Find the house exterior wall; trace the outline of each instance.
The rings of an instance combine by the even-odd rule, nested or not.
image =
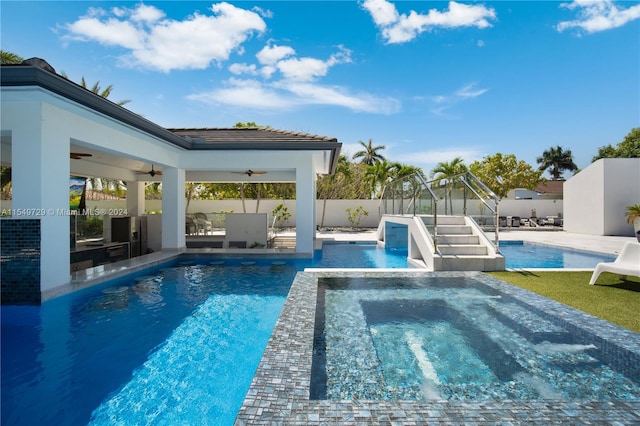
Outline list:
[[[640,159],[634,158],[599,159],[565,182],[564,191],[564,229],[568,232],[596,235],[619,236],[633,236],[633,226],[626,223],[625,212],[626,206],[640,203]]]

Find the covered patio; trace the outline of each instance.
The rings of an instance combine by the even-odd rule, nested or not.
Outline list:
[[[35,66],[2,66],[1,81],[2,97],[1,162],[12,168],[13,195],[9,211],[11,217],[2,218],[2,235],[11,235],[12,244],[2,244],[2,282],[3,302],[9,294],[38,304],[41,295],[70,282],[70,229],[69,184],[70,176],[110,178],[127,182],[127,207],[125,212],[104,212],[134,217],[144,216],[145,182],[162,182],[163,193],[161,227],[162,252],[180,252],[185,250],[185,182],[293,182],[296,186],[296,255],[311,256],[314,248],[316,179],[318,174],[334,173],[341,146],[335,138],[263,128],[187,128],[166,129],[54,73]],[[267,172],[262,174],[248,172],[257,170]]]

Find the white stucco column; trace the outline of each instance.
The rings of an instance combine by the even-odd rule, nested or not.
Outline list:
[[[70,207],[69,188],[70,178],[69,149],[70,139],[69,130],[59,110],[50,105],[38,102],[26,102],[9,109],[3,109],[3,122],[10,124],[12,143],[12,176],[13,194],[12,209],[16,212],[13,217],[28,219],[41,219],[40,281],[40,291],[45,291],[66,283],[70,281],[70,219],[68,214]]]
[[[296,174],[296,252],[312,255],[314,250],[316,197],[316,188],[315,181],[316,177],[312,165],[312,160],[310,154],[297,163]]]
[[[185,170],[172,167],[163,167],[162,184],[162,250],[182,250],[186,248],[185,229],[185,203]]]
[[[142,215],[145,211],[145,182],[141,181],[127,181],[127,190],[126,201],[127,215],[133,217]]]

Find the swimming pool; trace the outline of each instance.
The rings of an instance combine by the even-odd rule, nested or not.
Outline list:
[[[600,262],[610,262],[615,260],[616,256],[590,251],[564,248],[548,245],[538,244],[520,241],[500,241],[500,250],[505,258],[505,266],[507,269],[536,268],[558,268],[562,269],[577,268],[594,268]]]
[[[640,399],[640,357],[627,354],[628,364],[619,363],[619,355],[595,336],[585,333],[470,276],[461,276],[393,277],[328,277],[318,279],[318,300],[315,327],[311,388],[311,399],[350,400],[551,400]]]
[[[435,272],[403,270],[391,273],[372,271],[307,271],[298,273],[237,418],[237,424],[248,424],[266,419],[272,424],[340,424],[345,423],[372,424],[603,424],[640,424],[640,400],[637,395],[640,372],[640,335],[478,272]],[[322,343],[316,327],[329,312],[308,307],[322,304],[322,292],[319,287],[320,280],[355,280],[354,289],[334,289],[355,299],[369,291],[366,286],[376,285],[382,293],[394,292],[394,282],[406,283],[403,296],[388,299],[396,302],[413,298],[407,292],[429,293],[429,288],[415,289],[415,282],[432,285],[437,291],[452,291],[432,281],[440,278],[461,280],[477,289],[486,286],[490,289],[454,299],[448,308],[428,301],[421,307],[436,317],[456,317],[451,312],[475,304],[487,306],[501,300],[509,306],[500,322],[509,323],[510,335],[497,338],[498,349],[485,339],[473,337],[477,328],[483,331],[496,323],[482,325],[484,318],[477,316],[471,321],[452,322],[444,333],[435,326],[432,330],[445,335],[457,329],[458,337],[471,334],[472,346],[493,354],[503,352],[498,362],[487,361],[488,355],[464,354],[463,358],[479,366],[483,363],[491,368],[471,369],[460,368],[462,361],[447,359],[449,348],[442,350],[445,360],[467,380],[477,375],[484,385],[451,385],[447,376],[441,377],[442,365],[430,351],[428,340],[417,317],[411,318],[411,310],[398,306],[380,316],[378,307],[368,310],[378,317],[372,319],[374,332],[367,331],[369,324],[352,331],[364,338],[354,343],[377,348],[372,336],[401,336],[400,343],[388,344],[399,359],[414,358],[417,368],[407,365],[388,376],[383,372],[395,363],[396,355],[390,359],[384,355],[392,351],[381,350],[382,360],[359,347],[343,351],[347,363],[340,366],[323,367],[326,379],[319,375],[315,359]],[[573,374],[576,381],[588,386],[599,382],[598,369],[608,369],[619,378],[621,373],[630,380],[632,392],[628,397],[623,392],[609,395],[609,386],[592,389],[592,396],[556,395],[563,392],[538,380],[529,377],[530,369],[545,368],[537,354],[559,354],[550,367],[554,372]],[[524,383],[523,395],[528,391],[530,398],[518,399],[503,398],[499,393],[517,395],[520,390],[487,386],[485,381],[492,375],[506,379],[511,375]],[[506,349],[501,345],[513,335],[538,334],[531,357],[516,344]],[[433,377],[434,372],[445,388],[421,386],[410,378]],[[338,309],[344,317],[362,318],[362,309],[349,303]],[[393,328],[403,316],[413,326],[398,333],[394,330],[382,330],[383,326]],[[353,399],[321,399],[323,382],[326,395],[353,392]],[[408,399],[387,399],[392,392],[413,393],[420,398]],[[458,386],[462,398],[447,398],[446,386]],[[454,348],[470,346],[461,337],[446,343]],[[344,333],[335,333],[347,346],[351,343],[351,329]],[[559,341],[562,328],[573,336],[571,343]],[[406,389],[394,382],[397,374],[407,378]],[[341,372],[342,378],[329,380],[330,368]],[[378,384],[379,377],[390,377],[391,387]],[[501,366],[512,364],[513,358],[522,370],[516,371]],[[329,349],[340,357],[340,343]],[[572,352],[581,360],[574,363]],[[525,316],[521,316],[521,306],[525,306]],[[472,333],[463,330],[470,324]],[[489,392],[477,392],[484,386]],[[566,381],[569,390],[576,388]],[[328,390],[339,381],[339,387]]]
[[[22,425],[45,424],[145,424],[161,421],[167,424],[193,424],[205,422],[222,425],[233,423],[296,273],[307,267],[407,267],[406,252],[388,253],[372,244],[328,244],[312,259],[180,258],[164,265],[45,302],[40,306],[3,306],[1,310],[2,383],[2,424]]]

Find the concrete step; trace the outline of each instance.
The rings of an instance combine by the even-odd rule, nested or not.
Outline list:
[[[496,257],[488,256],[476,256],[454,255],[441,256],[440,270],[453,271],[497,271],[504,270],[504,266],[505,262],[504,257],[500,256]]]
[[[450,216],[438,215],[438,226],[445,225],[465,225],[465,220],[464,216]],[[423,222],[428,226],[433,226],[434,220],[433,216],[423,216]]]
[[[451,245],[447,244],[439,244],[438,249],[443,256],[451,255],[454,256],[487,256],[487,250],[486,246],[475,244],[464,245],[460,244]]]
[[[296,237],[294,236],[276,236],[271,242],[270,244],[270,248],[294,248],[295,250],[296,244]]]
[[[449,235],[453,234],[460,235],[471,235],[473,234],[471,226],[465,225],[443,225],[439,224],[437,232],[438,232],[438,236]]]
[[[480,242],[478,235],[456,234],[450,234],[448,235],[438,235],[438,244],[447,244],[451,245],[462,244],[474,244],[478,245]]]

